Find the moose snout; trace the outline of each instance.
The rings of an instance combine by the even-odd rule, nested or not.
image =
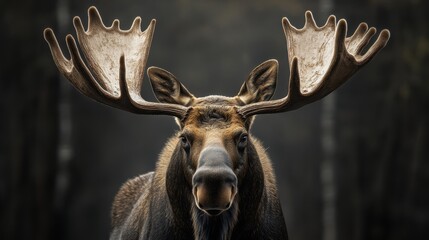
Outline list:
[[[237,178],[230,168],[224,168],[216,169],[203,167],[203,168],[197,170],[193,177],[193,193],[197,207],[201,210],[210,215],[215,216],[230,208],[235,196],[237,192]]]
[[[192,178],[193,190],[196,206],[209,215],[214,216],[221,214],[224,211],[229,209],[237,192],[237,178],[231,167],[232,163],[227,151],[221,147],[207,147],[201,153],[198,162],[198,167]]]

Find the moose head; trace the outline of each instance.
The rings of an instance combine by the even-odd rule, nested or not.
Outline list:
[[[277,60],[268,60],[255,68],[234,97],[217,96],[196,97],[172,74],[160,68],[150,67],[147,72],[158,102],[147,102],[140,94],[147,60],[156,22],[152,20],[145,31],[141,31],[141,19],[137,17],[129,30],[121,30],[116,19],[110,28],[104,25],[96,8],[91,6],[88,11],[88,27],[86,32],[79,17],[75,17],[73,21],[77,35],[80,51],[73,36],[67,35],[66,40],[71,59],[65,58],[51,29],[45,29],[44,36],[50,47],[55,63],[62,74],[83,94],[97,101],[116,108],[139,114],[168,115],[176,117],[180,129],[167,143],[161,154],[155,171],[134,178],[125,183],[116,196],[113,205],[111,239],[287,239],[287,231],[278,197],[274,174],[270,160],[260,142],[249,133],[254,115],[291,111],[322,98],[336,89],[367,63],[386,45],[390,35],[388,30],[382,30],[374,44],[363,51],[377,31],[362,22],[351,36],[347,37],[347,23],[343,18],[337,22],[335,16],[330,16],[323,27],[317,26],[310,11],[306,12],[305,26],[301,29],[294,28],[286,17],[282,23],[287,42],[290,72],[288,95],[280,99],[270,100],[276,87],[278,64]],[[82,51],[85,61],[81,57]]]

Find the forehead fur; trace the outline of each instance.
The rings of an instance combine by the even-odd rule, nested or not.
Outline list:
[[[244,105],[244,101],[243,103],[238,97],[229,97],[217,95],[211,95],[204,97],[196,98],[192,104],[194,106],[198,106],[215,105],[219,105],[236,106],[240,106]]]
[[[237,112],[234,106],[222,105],[203,105],[201,106],[194,106],[190,111],[186,120],[185,121],[185,125],[194,125],[199,127],[210,128],[225,128],[230,126],[234,124],[244,125],[244,121]]]

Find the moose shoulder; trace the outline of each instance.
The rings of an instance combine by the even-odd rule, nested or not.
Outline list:
[[[45,29],[45,37],[50,47],[55,62],[59,69],[80,92],[102,103],[131,112],[143,114],[162,114],[176,117],[180,130],[167,141],[158,161],[155,171],[134,178],[126,182],[118,192],[113,203],[111,239],[287,239],[286,226],[278,197],[274,173],[270,160],[260,142],[249,133],[254,115],[290,111],[317,100],[335,90],[385,46],[389,38],[389,32],[385,29],[366,53],[361,53],[376,30],[362,23],[351,37],[346,37],[346,20],[336,21],[332,15],[323,27],[317,27],[310,12],[306,12],[306,23],[303,29],[293,28],[287,19],[282,20],[287,41],[291,72],[287,97],[275,100],[270,100],[274,92],[277,79],[278,64],[276,60],[268,60],[255,68],[234,97],[217,96],[195,97],[170,73],[160,68],[152,67],[148,69],[151,84],[159,103],[145,101],[140,94],[145,67],[155,24],[154,19],[145,31],[140,30],[140,18],[136,18],[131,28],[125,31],[119,29],[119,21],[115,20],[111,28],[105,27],[96,8],[92,7],[88,10],[89,20],[88,28],[86,32],[79,17],[74,19],[77,36],[87,63],[82,60],[75,39],[70,34],[66,39],[71,59],[65,58],[51,29]]]

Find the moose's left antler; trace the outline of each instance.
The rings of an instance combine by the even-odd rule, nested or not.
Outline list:
[[[66,37],[67,45],[71,56],[70,60],[64,57],[52,29],[47,28],[44,33],[45,38],[49,45],[55,62],[61,73],[83,94],[95,100],[113,107],[140,114],[160,114],[176,116],[182,119],[186,115],[188,108],[180,105],[150,102],[143,99],[140,94],[145,68],[155,26],[155,20],[152,20],[147,29],[142,32],[140,27],[141,21],[140,16],[135,19],[130,29],[125,31],[119,28],[119,20],[115,20],[111,27],[105,27],[99,14],[95,7],[90,7],[88,11],[88,28],[86,32],[79,17],[74,18],[74,24],[81,49],[87,61],[88,67],[84,62],[80,55],[76,42],[71,34]]]
[[[390,35],[389,31],[385,29],[381,31],[380,35],[373,45],[362,55],[363,48],[368,44],[371,38],[376,32],[375,28],[368,28],[367,23],[361,23],[352,36],[346,38],[347,24],[345,20],[341,19],[337,25],[335,16],[330,16],[323,27],[317,27],[311,12],[307,10],[306,15],[306,23],[302,29],[297,29],[291,25],[287,18],[283,18],[283,26],[287,41],[288,51],[288,56],[290,63],[290,75],[288,95],[281,99],[255,103],[247,105],[241,107],[237,107],[238,112],[245,118],[257,114],[261,114],[283,112],[293,110],[322,98],[336,89],[346,81],[358,70],[372,59],[388,42]]]

